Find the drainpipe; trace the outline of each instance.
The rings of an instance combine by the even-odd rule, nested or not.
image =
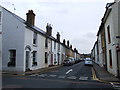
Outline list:
[[[120,78],[119,73],[119,60],[118,53],[120,48],[118,47],[120,46],[116,46],[117,58],[117,77]]]
[[[117,53],[117,77],[120,78],[119,73],[119,66],[118,55],[118,50]]]
[[[119,72],[120,74],[119,69],[119,57],[118,53],[120,50],[119,44],[118,42],[116,46],[117,58],[117,77],[120,78]],[[120,39],[120,36],[116,36],[117,39]]]

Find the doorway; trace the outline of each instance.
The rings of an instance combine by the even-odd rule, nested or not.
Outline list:
[[[118,62],[117,61],[118,64],[118,76],[120,79],[120,51],[117,52],[118,56],[117,54]]]
[[[26,51],[26,71],[30,70],[29,67],[29,65],[30,53],[29,51]]]

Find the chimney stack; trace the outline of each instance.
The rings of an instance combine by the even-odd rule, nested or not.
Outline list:
[[[33,27],[35,24],[35,15],[33,11],[34,10],[29,10],[27,14],[26,12],[27,17],[26,18],[28,23],[32,25]]]
[[[76,48],[74,48],[75,53],[76,52]]]
[[[71,50],[72,49],[72,45],[70,45]]]
[[[66,43],[65,38],[63,41],[63,45],[67,44]]]
[[[119,2],[120,0],[114,0],[114,2]]]
[[[69,39],[67,42],[67,46],[69,47]]]
[[[46,33],[47,35],[52,36],[52,29],[51,24],[49,24],[47,23],[46,29]]]
[[[56,37],[57,35],[57,39],[60,43],[60,35],[58,31],[57,33]]]

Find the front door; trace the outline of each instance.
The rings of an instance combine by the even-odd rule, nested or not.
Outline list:
[[[53,65],[53,54],[51,54],[51,65]]]
[[[118,74],[119,72],[118,76],[120,79],[120,51],[118,51]]]
[[[30,70],[29,69],[29,56],[30,52],[28,51],[26,51],[26,71]]]

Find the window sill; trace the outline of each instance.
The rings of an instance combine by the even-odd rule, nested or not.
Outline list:
[[[37,47],[37,45],[35,44],[32,45],[35,47]]]
[[[7,67],[16,67],[11,65],[9,66]]]
[[[15,63],[13,62],[8,62],[8,67],[15,67]]]
[[[37,62],[33,62],[33,66],[32,64],[33,68],[35,66],[37,66]]]
[[[38,66],[36,65],[32,65],[32,67]]]

